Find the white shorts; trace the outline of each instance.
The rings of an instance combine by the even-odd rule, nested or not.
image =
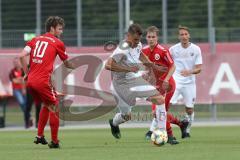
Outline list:
[[[174,94],[171,99],[171,103],[173,104],[177,104],[182,98],[184,103],[188,108],[193,108],[196,100],[196,84],[186,84],[188,85],[184,84],[185,85],[181,84],[177,84],[176,82],[176,88]]]
[[[139,79],[131,80],[130,80],[126,83],[119,83],[115,81],[113,81],[114,91],[114,95],[116,96],[117,100],[117,106],[122,114],[128,114],[130,113],[133,106],[135,106],[136,102],[136,98],[146,98],[159,94],[159,93],[154,86],[153,86],[146,81],[141,78],[137,78]]]

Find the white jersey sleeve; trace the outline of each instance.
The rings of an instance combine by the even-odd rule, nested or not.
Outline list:
[[[120,43],[120,45],[116,48],[111,56],[118,64],[125,56],[126,58],[126,54],[128,51],[128,44],[126,43]]]
[[[169,49],[169,52],[172,57],[173,55],[173,47],[172,45]]]
[[[121,61],[124,56],[124,53],[120,51],[118,50],[120,49],[116,49],[111,56],[114,60],[118,63]]]
[[[199,48],[197,45],[196,49],[196,53],[197,55],[195,61],[195,65],[202,64],[202,58],[200,46]]]

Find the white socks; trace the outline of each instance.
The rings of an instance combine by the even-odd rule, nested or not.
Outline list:
[[[166,114],[167,115],[165,107],[165,104],[160,104],[162,105],[156,105],[156,115],[157,123],[157,127],[160,129],[166,130],[166,122],[167,118]]]
[[[153,132],[157,127],[157,125],[158,123],[156,118],[153,118],[150,128],[150,132],[151,130]]]
[[[190,131],[192,124],[194,120],[194,112],[190,115],[186,114],[187,119],[189,122],[186,132],[189,133],[190,133]]]
[[[113,125],[116,126],[117,126],[122,123],[126,122],[126,120],[122,118],[122,114],[120,113],[118,113],[114,116],[113,121]]]

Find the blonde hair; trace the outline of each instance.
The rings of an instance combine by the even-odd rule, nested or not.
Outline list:
[[[178,28],[178,30],[181,30],[182,29],[187,31],[190,32],[189,28],[185,26],[179,25]]]
[[[157,36],[159,33],[159,29],[155,26],[151,26],[147,28],[146,30],[147,34],[149,32],[156,32]]]

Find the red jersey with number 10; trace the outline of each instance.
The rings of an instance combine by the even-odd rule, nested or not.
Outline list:
[[[39,82],[37,83],[45,82],[49,83],[50,78],[53,71],[53,67],[56,56],[58,55],[62,61],[66,60],[68,57],[66,53],[64,43],[53,35],[49,33],[47,33],[40,36],[33,38],[31,41],[27,42],[27,47],[28,45],[31,49],[30,56],[30,69],[28,75],[28,82]]]

